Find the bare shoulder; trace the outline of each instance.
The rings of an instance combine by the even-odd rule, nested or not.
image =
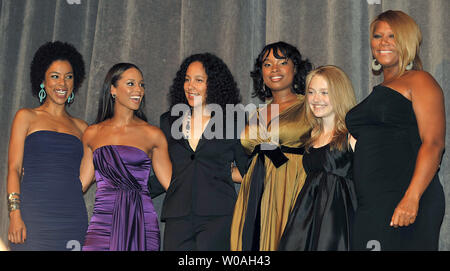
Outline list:
[[[158,140],[162,137],[166,138],[165,137],[165,136],[161,129],[159,127],[146,123],[148,124],[143,125],[142,127],[147,137],[151,140]]]
[[[33,122],[37,119],[38,116],[36,111],[34,109],[28,108],[21,108],[23,109],[19,109],[16,113],[13,121],[13,125],[18,125],[27,129],[31,124]]]
[[[72,117],[72,121],[74,122],[77,127],[77,128],[83,132],[87,129],[89,125],[88,124],[87,122],[83,120],[78,118]]]
[[[147,148],[152,149],[156,147],[164,145],[166,141],[165,135],[159,127],[146,123],[141,125],[140,124],[140,128],[143,139],[144,138],[148,145]]]
[[[99,129],[99,124],[94,124],[89,126],[88,126],[84,131],[82,139],[83,141],[84,142],[89,145],[89,144],[92,140],[97,135],[98,127]]]
[[[16,113],[15,117],[16,119],[25,120],[31,120],[37,117],[37,114],[35,110],[30,108],[20,108]]]
[[[409,77],[410,87],[413,93],[411,94],[416,95],[430,94],[433,95],[439,95],[443,94],[441,88],[438,83],[431,74],[425,71],[412,71]]]

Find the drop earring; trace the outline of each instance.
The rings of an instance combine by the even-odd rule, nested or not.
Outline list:
[[[42,84],[41,82],[40,87],[41,88],[38,94],[39,100],[41,104],[42,104],[46,97],[47,96],[46,93],[44,86],[43,82]]]
[[[372,70],[376,71],[380,71],[382,69],[382,65],[379,63],[378,62],[376,59],[373,59],[372,64]]]
[[[74,95],[73,91],[69,97],[68,96],[67,103],[69,104],[73,103],[74,99]]]

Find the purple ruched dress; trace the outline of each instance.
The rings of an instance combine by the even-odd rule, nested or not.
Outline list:
[[[141,251],[150,250],[157,251],[160,247],[160,234],[156,212],[149,194],[147,183],[151,168],[151,160],[145,152],[132,146],[114,145],[108,145],[97,148],[94,152],[93,157],[97,187],[96,196],[93,214],[88,228],[83,250],[88,251],[126,251],[137,250]]]

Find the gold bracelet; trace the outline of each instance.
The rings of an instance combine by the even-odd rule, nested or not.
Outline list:
[[[20,208],[20,194],[18,193],[13,192],[8,194],[8,209],[9,213],[15,210],[21,209]]]
[[[20,204],[18,203],[11,203],[9,204],[8,205],[8,211],[11,212],[15,210],[19,210],[20,208]]]
[[[19,193],[13,192],[14,193],[9,193],[8,195],[8,199],[9,201],[14,199],[18,199],[20,198],[20,194]],[[17,196],[17,198],[14,198],[14,196]]]

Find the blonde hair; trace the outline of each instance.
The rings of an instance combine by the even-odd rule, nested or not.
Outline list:
[[[345,124],[345,116],[350,109],[356,105],[356,100],[354,90],[351,81],[342,69],[336,66],[330,65],[319,67],[308,74],[306,78],[306,95],[308,95],[308,90],[313,77],[316,76],[321,76],[326,81],[328,88],[328,95],[335,114],[333,136],[330,143],[330,149],[337,149],[341,151],[348,148],[348,130]],[[309,99],[305,99],[306,109],[305,107],[306,118],[312,128],[310,137],[305,144],[305,149],[308,150],[318,138],[323,131],[323,122],[321,118],[316,118],[310,108]]]
[[[372,40],[377,23],[381,21],[386,22],[391,28],[393,32],[397,50],[399,53],[399,62],[398,66],[399,70],[397,77],[400,77],[406,70],[406,66],[413,61],[413,70],[421,70],[423,69],[421,60],[419,56],[420,46],[422,39],[422,35],[419,27],[411,17],[405,13],[401,11],[388,10],[380,14],[374,19],[370,25],[370,30],[371,38]]]

